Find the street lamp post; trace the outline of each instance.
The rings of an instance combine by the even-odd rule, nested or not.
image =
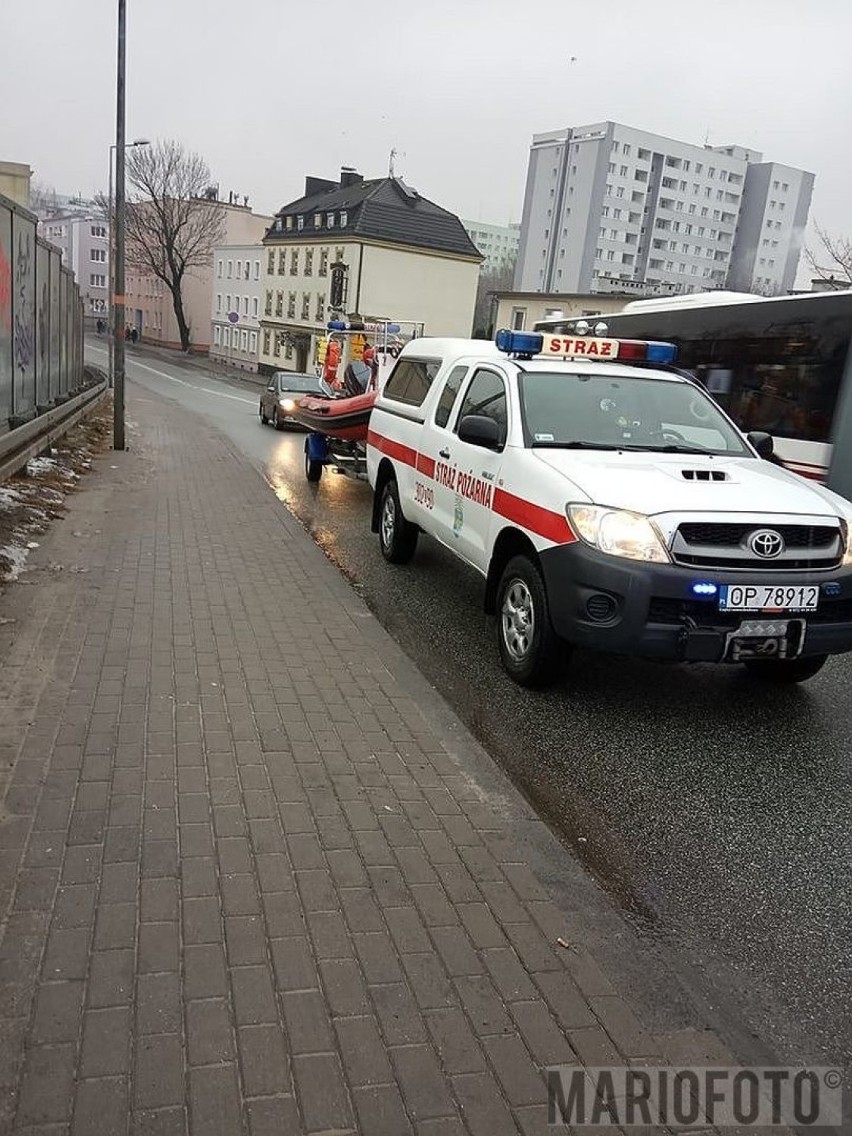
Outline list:
[[[113,196],[113,155],[117,147],[115,143],[109,146],[109,194],[108,201],[109,243],[109,311],[108,316],[109,338],[109,386],[113,387],[114,377],[112,342],[115,332],[114,287],[114,219]],[[146,139],[137,139],[125,145],[125,149],[150,145],[150,141]]]

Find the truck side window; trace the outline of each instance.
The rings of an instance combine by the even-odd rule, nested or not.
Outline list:
[[[412,406],[421,406],[441,365],[441,360],[431,359],[399,358],[384,388],[383,396]]]
[[[487,370],[478,370],[468,388],[461,407],[456,424],[456,430],[462,418],[469,415],[480,415],[493,419],[500,429],[501,444],[505,443],[507,432],[507,402],[504,381],[497,373]]]
[[[467,366],[454,367],[446,381],[436,408],[434,419],[435,425],[442,427],[446,427],[460,388],[468,370]]]

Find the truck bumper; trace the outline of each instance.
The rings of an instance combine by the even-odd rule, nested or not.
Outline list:
[[[578,542],[549,549],[539,555],[554,629],[561,638],[578,646],[615,653],[678,661],[738,661],[730,642],[745,621],[766,620],[789,621],[791,653],[806,656],[843,653],[852,650],[852,567],[825,573],[761,571],[715,572],[711,570],[693,570],[670,564],[649,564],[615,558]],[[818,609],[814,612],[790,613],[720,612],[717,596],[697,598],[691,586],[699,581],[717,584],[820,585]]]

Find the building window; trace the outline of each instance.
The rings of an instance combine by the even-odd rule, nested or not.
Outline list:
[[[296,225],[297,231],[302,231],[304,228],[304,219],[303,215],[297,215],[296,221]]]
[[[316,299],[316,322],[320,323],[324,322],[325,316],[325,295],[321,293],[318,293]]]
[[[243,314],[247,316],[249,312],[249,297],[244,295],[243,300]]]
[[[308,276],[313,274],[313,263],[314,249],[306,249],[305,254],[305,258],[304,275]]]
[[[231,309],[231,294],[227,294],[225,302],[225,311],[230,313]]]
[[[279,358],[281,351],[281,338],[280,334],[276,333],[274,337],[273,354],[275,358]]]
[[[272,309],[273,295],[271,290],[267,290],[265,296],[265,316],[272,316]]]
[[[248,343],[248,334],[247,330],[242,330],[241,335],[240,347],[243,352],[247,351]]]
[[[90,249],[90,260],[99,263],[106,263],[106,250],[102,249]]]
[[[233,275],[233,261],[228,260],[227,265],[227,277],[230,279]]]
[[[91,228],[91,237],[104,238],[107,236],[106,228],[102,225],[93,225]]]
[[[634,180],[641,182],[647,182],[648,178],[648,174],[647,171],[637,169],[634,176]]]
[[[322,217],[321,213],[316,213],[313,218],[314,228],[320,228],[322,223]]]
[[[217,262],[217,278],[222,278],[223,272],[223,262],[220,258]]]
[[[220,345],[221,341],[221,328],[218,324],[214,326],[214,345]]]
[[[648,149],[640,148],[638,150],[638,159],[645,161],[649,160],[651,156],[651,153]]]
[[[329,259],[329,249],[320,249],[320,256],[318,274],[321,278],[327,276]]]
[[[286,359],[291,360],[293,356],[293,350],[291,341],[287,338],[285,346],[285,355]]]
[[[627,165],[621,165],[619,168],[619,176],[623,177],[627,177],[629,171]]]
[[[296,292],[290,292],[288,298],[288,318],[295,319],[296,313]]]
[[[255,330],[250,333],[249,349],[250,353],[254,356],[257,352],[258,334]]]
[[[344,210],[340,212],[339,219],[340,227],[346,227],[348,223],[348,212]]]
[[[268,255],[267,275],[273,275],[275,270],[275,251],[271,250]]]
[[[286,216],[286,230],[292,230],[293,228],[294,220],[292,216]]]
[[[526,313],[526,309],[522,308],[513,308],[511,320],[513,330],[523,330],[525,326]]]
[[[221,313],[222,309],[222,295],[217,293],[216,300],[216,310],[217,314]]]
[[[290,275],[298,275],[298,249],[291,250],[290,269]]]
[[[286,259],[286,253],[284,250],[280,250],[278,256],[278,275],[285,275]]]
[[[256,260],[254,263],[254,280],[259,282],[260,276],[260,261]]]
[[[258,318],[259,312],[259,299],[256,295],[252,299],[252,315],[254,318]]]
[[[327,228],[333,228],[335,221],[335,217],[334,213],[327,213]]]
[[[622,146],[622,152],[625,157],[629,157],[631,153],[631,144],[625,143]]]
[[[271,343],[271,333],[269,329],[264,329],[263,334],[263,354],[267,356],[269,355]]]
[[[226,326],[223,330],[223,345],[230,348],[231,338],[230,328]]]
[[[276,298],[275,313],[276,317],[283,317],[283,299],[284,295],[283,291],[279,290],[276,293]]]
[[[305,292],[302,298],[301,319],[307,322],[310,318],[310,302],[311,298],[310,293]]]
[[[102,274],[90,274],[90,286],[100,288],[106,287],[106,276]]]
[[[236,264],[236,278],[240,280],[242,273],[242,261],[237,259]]]

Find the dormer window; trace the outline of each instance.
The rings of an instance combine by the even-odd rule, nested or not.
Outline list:
[[[293,230],[293,220],[294,220],[292,216],[286,216],[286,230]]]
[[[335,213],[331,212],[327,214],[327,227],[330,228],[334,227],[335,221]]]
[[[296,225],[297,231],[302,231],[304,227],[304,215],[297,215],[296,221]]]
[[[321,213],[316,213],[314,216],[314,228],[320,228],[322,223],[322,217]]]
[[[348,213],[345,211],[341,211],[339,221],[341,227],[346,227],[348,220]]]

